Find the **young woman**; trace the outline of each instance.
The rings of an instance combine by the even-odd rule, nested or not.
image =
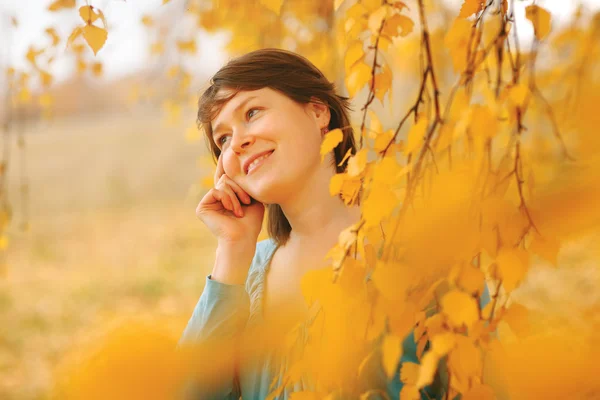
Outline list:
[[[329,195],[329,181],[334,174],[344,171],[346,164],[341,162],[348,149],[355,153],[355,142],[348,115],[349,99],[336,94],[334,85],[308,60],[292,52],[274,49],[262,49],[232,60],[213,76],[210,87],[203,93],[199,102],[198,120],[206,132],[212,153],[218,161],[214,186],[200,201],[195,213],[218,239],[215,264],[211,273],[206,279],[206,286],[179,343],[232,337],[250,326],[262,323],[273,323],[286,326],[308,314],[300,289],[300,278],[309,270],[326,267],[325,254],[337,243],[339,232],[360,220],[359,206],[346,206],[341,199]],[[273,357],[259,365],[234,371],[218,389],[206,394],[200,387],[196,398],[264,399],[270,392],[270,385],[274,378],[281,382],[283,360]],[[324,135],[334,128],[342,128],[343,141],[321,163],[320,146]],[[406,338],[403,360],[416,361],[414,339]],[[268,213],[268,239],[257,243],[265,209]],[[390,398],[397,398],[401,384],[396,376],[394,385],[384,381],[382,385],[390,387]],[[300,384],[284,391],[280,398],[288,398],[291,391],[311,389]]]

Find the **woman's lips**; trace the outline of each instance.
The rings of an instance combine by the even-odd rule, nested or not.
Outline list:
[[[248,170],[247,175],[250,175],[252,173],[263,164],[270,158],[274,151],[273,149],[267,156],[262,156],[257,159],[259,161],[255,161],[250,165]]]

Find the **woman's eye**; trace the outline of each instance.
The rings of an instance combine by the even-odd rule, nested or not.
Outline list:
[[[227,137],[227,135],[222,135],[224,136],[219,137],[217,141],[220,146],[223,146],[224,144],[224,139],[228,138]]]
[[[251,117],[251,115],[250,115],[252,111],[258,111],[258,109],[256,108],[252,108],[248,110],[246,114],[249,120]]]

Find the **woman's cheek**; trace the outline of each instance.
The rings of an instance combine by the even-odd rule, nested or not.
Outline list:
[[[232,156],[230,151],[225,151],[225,153],[223,153],[224,158],[223,161],[223,168],[226,175],[233,179],[239,174],[239,166],[236,162],[235,158]]]

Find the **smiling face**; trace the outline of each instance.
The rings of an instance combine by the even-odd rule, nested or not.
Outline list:
[[[213,140],[220,149],[225,173],[243,188],[250,196],[264,203],[278,203],[282,196],[289,195],[321,168],[330,168],[327,162],[320,162],[321,129],[328,126],[330,117],[329,108],[325,105],[316,103],[300,104],[277,91],[267,88],[253,91],[240,91],[225,104],[212,121]],[[246,167],[255,158],[247,171]],[[256,159],[260,154],[266,157]]]

